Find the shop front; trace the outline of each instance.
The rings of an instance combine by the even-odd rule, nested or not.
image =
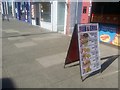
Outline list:
[[[51,2],[35,2],[31,4],[31,11],[32,25],[37,25],[43,28],[45,28],[52,31],[53,30],[52,26],[53,28],[53,21],[52,23],[53,19],[52,21],[53,17],[53,13],[52,15],[53,10],[52,6],[53,6]],[[54,10],[54,15],[56,13]]]
[[[45,27],[46,29],[50,29],[52,31],[53,30],[52,25],[53,25],[52,18],[52,12],[53,8],[52,10],[52,4],[49,2],[42,2],[39,4],[40,8],[39,11],[40,9],[40,23],[41,27]],[[54,13],[56,13],[55,11]]]
[[[91,22],[94,23],[99,23],[99,40],[102,42],[110,44],[117,46],[120,46],[120,20],[119,16],[120,18],[120,13],[118,9],[119,7],[120,9],[120,3],[118,2],[104,2],[96,3],[98,2],[93,2],[92,5],[91,18]]]
[[[31,22],[30,11],[30,2],[15,2],[15,8],[16,18],[18,18],[18,19],[23,21],[31,23],[29,22]]]
[[[113,45],[120,46],[120,26],[111,24],[99,24],[99,34],[100,38],[99,38],[101,42],[103,42],[108,43]]]
[[[65,21],[66,9],[65,11],[66,5],[66,3],[64,2],[53,1],[49,1],[47,2],[37,2],[31,3],[31,11],[32,25],[37,25],[41,27],[49,30],[55,32],[59,31],[64,33],[65,27],[65,23],[66,25]]]

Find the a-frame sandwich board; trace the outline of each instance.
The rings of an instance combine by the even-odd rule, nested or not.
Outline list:
[[[65,61],[64,67],[65,69],[65,65],[78,61],[79,61],[79,52],[78,39],[78,26],[79,25],[75,24],[72,36],[69,47]]]

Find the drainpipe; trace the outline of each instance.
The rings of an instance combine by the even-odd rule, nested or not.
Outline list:
[[[75,24],[79,23],[78,22],[77,18],[78,20],[78,0],[77,0],[76,4],[77,2],[76,9],[76,19]]]

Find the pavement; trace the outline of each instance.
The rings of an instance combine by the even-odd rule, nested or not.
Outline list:
[[[118,88],[118,71],[119,73],[118,66],[118,52],[119,52],[118,48],[116,48],[100,43],[100,57],[102,58],[101,62],[102,66],[102,73],[98,73],[87,78],[82,82],[80,74],[80,70],[79,65],[74,66],[66,68],[64,68],[64,64],[71,37],[55,32],[51,32],[38,26],[33,26],[25,22],[19,21],[11,18],[10,22],[6,21],[2,22],[2,73],[3,87],[27,88]],[[80,62],[75,62],[78,63]]]

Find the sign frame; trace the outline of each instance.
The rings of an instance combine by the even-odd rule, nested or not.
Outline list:
[[[89,24],[78,24],[78,27],[77,27],[78,33],[77,34],[78,34],[78,48],[79,48],[79,64],[80,64],[80,74],[81,74],[81,78],[83,80],[83,77],[92,73],[96,71],[101,69],[101,62],[100,62],[100,51],[99,51],[99,31],[98,30],[99,30],[99,26],[98,26],[99,24],[98,23],[89,23]],[[83,62],[82,61],[83,60],[83,57],[81,53],[83,51],[81,50],[81,36],[80,35],[85,33],[87,33],[88,35],[93,32],[93,33],[96,33],[97,34],[97,39],[96,40],[97,40],[97,43],[96,44],[97,44],[97,52],[99,52],[97,54],[98,57],[97,58],[98,58],[98,62],[99,62],[99,67],[96,69],[93,70],[92,69],[88,72],[84,74],[83,74]],[[91,29],[91,26],[96,26],[97,27],[97,30],[96,31],[91,31],[90,29]],[[85,31],[82,32],[82,31],[79,30],[79,28],[83,26],[85,27]],[[89,29],[88,29],[89,31],[88,32],[86,28],[89,27]],[[88,42],[89,42],[89,41]],[[90,60],[89,60],[90,61]],[[91,62],[90,62],[91,63]],[[91,65],[92,65],[92,64]]]

